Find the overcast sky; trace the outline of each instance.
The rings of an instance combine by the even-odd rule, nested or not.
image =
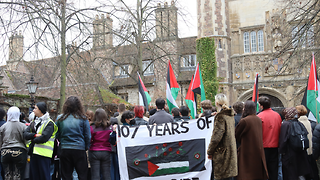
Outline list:
[[[196,0],[178,0],[178,6],[180,6],[180,8],[183,8],[182,12],[187,13],[189,14],[185,17],[187,21],[187,25],[182,21],[182,17],[178,17],[179,21],[178,24],[179,32],[179,36],[182,37],[197,36],[197,9],[196,4],[197,6]]]

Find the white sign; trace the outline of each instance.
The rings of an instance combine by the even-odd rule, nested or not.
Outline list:
[[[119,126],[117,129],[117,146],[121,180],[128,180],[130,179],[139,180],[206,180],[210,179],[211,173],[211,160],[208,161],[206,151],[209,145],[213,127],[213,121],[211,118],[207,120],[201,118],[199,119],[192,120],[176,123],[170,123],[156,126],[154,125],[146,125],[134,127],[124,126]]]

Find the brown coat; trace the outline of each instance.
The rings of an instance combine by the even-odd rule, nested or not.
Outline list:
[[[237,161],[237,157],[236,146],[234,126],[234,119],[233,115],[234,113],[232,109],[225,109],[218,113],[215,117],[214,123],[214,127],[211,139],[207,152],[208,155],[212,155],[212,159],[214,163],[214,179],[221,179],[238,176]]]
[[[237,142],[241,144],[238,150],[238,162],[239,174],[236,180],[245,180],[268,179],[268,176],[264,151],[262,133],[262,121],[258,116],[254,115],[249,115],[248,117],[242,118],[236,128],[235,134]]]

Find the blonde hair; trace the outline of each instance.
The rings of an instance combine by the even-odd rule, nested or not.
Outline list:
[[[228,100],[227,99],[226,95],[221,93],[219,95],[218,93],[215,97],[215,101],[217,105],[218,103],[218,106],[222,107],[224,109],[228,108],[227,103]]]

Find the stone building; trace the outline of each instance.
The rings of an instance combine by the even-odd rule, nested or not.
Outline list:
[[[217,76],[221,78],[220,91],[228,95],[230,104],[236,101],[245,101],[251,98],[253,89],[255,74],[259,73],[259,94],[271,97],[273,107],[287,107],[300,104],[306,85],[311,59],[311,52],[319,50],[319,44],[314,36],[310,38],[306,37],[308,43],[300,49],[299,55],[292,52],[296,49],[279,54],[279,50],[291,39],[292,28],[296,28],[295,23],[277,1],[273,0],[268,2],[261,0],[252,1],[244,0],[197,0],[198,24],[198,36],[183,38],[178,38],[178,31],[177,8],[174,2],[159,4],[155,12],[155,38],[151,41],[144,41],[138,48],[136,44],[114,45],[113,22],[109,15],[97,15],[93,21],[93,45],[91,50],[79,52],[76,43],[69,46],[70,51],[78,51],[69,57],[73,60],[68,63],[67,88],[66,96],[75,94],[81,96],[85,104],[101,105],[101,90],[108,89],[130,103],[138,105],[137,68],[141,57],[143,70],[143,81],[151,96],[153,105],[156,98],[161,97],[165,98],[167,67],[169,59],[181,89],[176,101],[178,105],[185,105],[184,101],[190,81],[196,66],[196,38],[211,37],[215,39],[216,49],[216,57],[218,68]],[[25,84],[30,78],[32,73],[40,84],[38,95],[55,98],[59,98],[59,89],[60,81],[58,57],[27,62],[23,60],[23,35],[15,33],[10,38],[10,55],[6,66],[1,68],[4,85],[9,87],[9,92],[21,94],[27,94]],[[319,26],[314,26],[315,33]],[[291,63],[286,63],[289,58]],[[316,60],[320,55],[316,54]],[[296,46],[293,42],[291,46]],[[142,53],[139,57],[140,49]]]
[[[73,95],[80,95],[85,105],[97,105],[102,104],[101,99],[101,90],[108,91],[108,89],[131,104],[138,104],[137,65],[139,59],[137,45],[133,44],[119,45],[113,44],[114,40],[113,21],[108,14],[106,15],[102,14],[96,16],[93,21],[92,49],[88,51],[79,51],[76,43],[69,45],[67,50],[69,59],[67,69],[67,83],[66,96]],[[155,38],[151,41],[144,41],[141,45],[142,53],[143,81],[148,90],[154,104],[156,98],[161,97],[165,98],[166,87],[167,65],[170,60],[174,70],[182,91],[177,100],[178,104],[183,104],[183,98],[186,94],[189,83],[196,66],[196,36],[187,38],[178,38],[178,10],[173,0],[171,3],[158,4],[155,10]],[[28,94],[25,84],[33,74],[35,79],[40,84],[36,95],[54,98],[59,98],[60,78],[60,67],[59,56],[51,58],[29,61],[23,61],[24,46],[22,33],[14,33],[10,38],[10,56],[6,66],[1,67],[4,85],[8,86],[8,93]]]
[[[259,75],[259,94],[271,97],[273,107],[291,107],[301,103],[307,80],[312,57],[312,52],[319,52],[319,42],[316,42],[316,37],[314,32],[318,32],[319,24],[315,24],[314,27],[310,27],[308,32],[302,35],[307,37],[301,38],[304,44],[299,50],[299,53],[293,53],[299,49],[295,48],[294,38],[291,37],[297,27],[297,22],[287,14],[287,9],[280,9],[285,6],[274,0],[270,1],[257,0],[255,1],[233,0],[197,0],[198,24],[198,38],[207,37],[211,37],[215,39],[216,47],[216,56],[218,67],[218,77],[222,77],[221,87],[221,91],[227,94],[231,103],[248,100],[252,97],[254,81],[257,72]],[[279,52],[286,43],[292,49],[281,54]],[[316,53],[316,59],[319,59],[319,53]]]

